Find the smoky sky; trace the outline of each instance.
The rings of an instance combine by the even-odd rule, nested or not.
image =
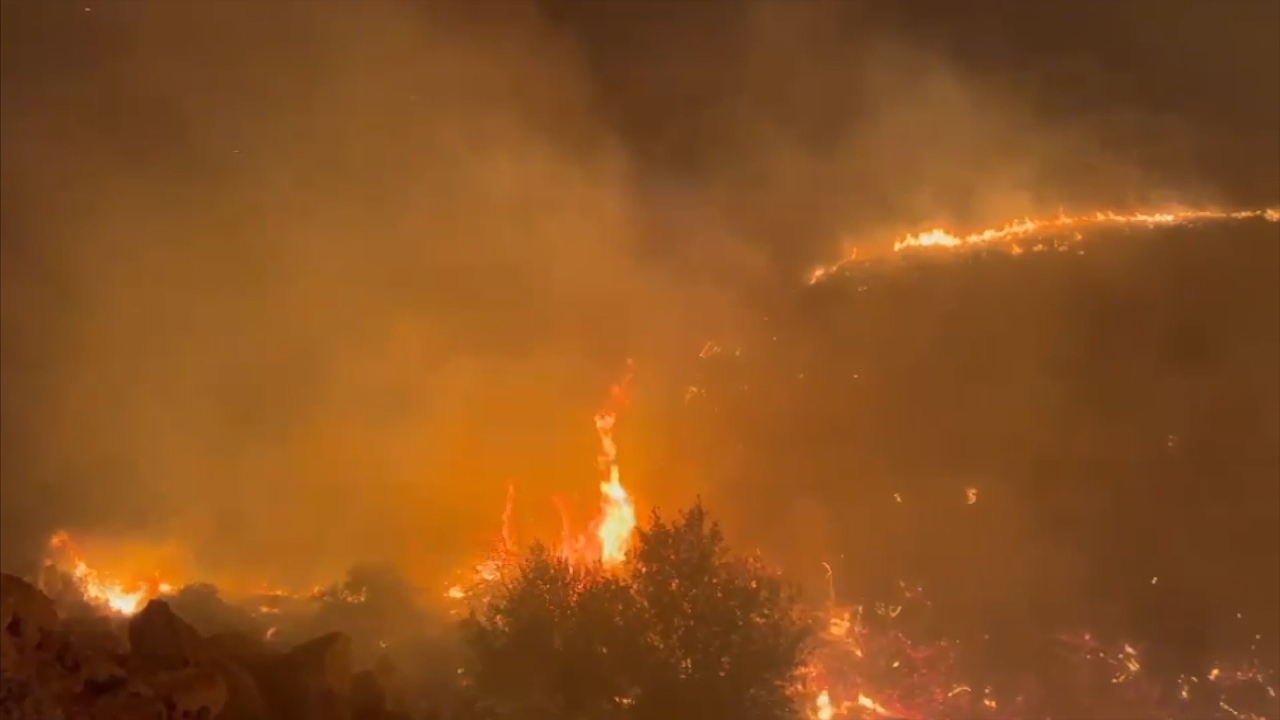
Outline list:
[[[942,222],[973,227],[1066,208],[1273,204],[1280,195],[1280,8],[1274,2],[483,2],[6,2],[2,3],[3,551],[6,564],[28,561],[55,527],[149,547],[176,545],[188,572],[303,582],[368,557],[443,569],[494,535],[508,483],[555,528],[549,496],[565,493],[585,517],[596,481],[592,414],[630,356],[650,396],[680,396],[702,343],[753,327],[770,299],[798,285],[808,267],[855,245],[875,251],[897,232]],[[695,480],[638,479],[652,497],[688,498],[702,490]],[[656,419],[634,431],[654,448],[663,432]]]

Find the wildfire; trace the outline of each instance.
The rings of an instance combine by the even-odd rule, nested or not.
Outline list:
[[[968,666],[982,651],[970,646],[965,654],[959,640],[920,640],[909,628],[917,623],[928,625],[931,605],[920,589],[900,584],[901,604],[843,607],[836,604],[830,566],[826,567],[832,603],[815,619],[825,622],[826,628],[816,639],[806,672],[811,700],[809,717],[819,719],[879,717],[915,720],[944,717],[1003,718],[1047,717],[1043,709],[1054,706],[1059,699],[1039,694],[1042,688],[1020,682],[1016,676],[1003,676],[1012,686],[970,683],[973,672],[991,677],[980,665]],[[1122,641],[1104,642],[1088,632],[1050,637],[1063,675],[1092,688],[1093,717],[1244,718],[1251,720],[1278,717],[1276,675],[1255,660],[1232,664],[1228,671],[1220,664],[1198,676],[1178,676],[1176,693],[1169,693],[1167,679],[1144,669],[1139,648]],[[1241,709],[1246,704],[1260,712]]]
[[[140,610],[150,599],[172,591],[173,586],[156,575],[145,581],[125,582],[90,566],[85,560],[66,531],[59,530],[51,537],[46,564],[70,574],[86,601],[115,613],[131,615]]]
[[[1193,224],[1197,222],[1231,220],[1260,219],[1273,223],[1280,222],[1280,208],[1231,211],[1200,209],[1184,209],[1155,212],[1128,212],[1100,211],[1079,215],[1065,215],[1036,219],[1028,218],[1012,221],[1004,225],[962,235],[942,228],[935,228],[904,236],[894,241],[894,252],[935,248],[953,249],[1018,241],[1073,231],[1078,233],[1101,226],[1128,226],[1161,227]],[[814,284],[857,260],[856,249],[849,256],[834,263],[813,269],[808,284]],[[1014,254],[1022,254],[1023,248],[1012,243],[1009,250]],[[1044,250],[1047,246],[1037,245],[1032,250]]]
[[[562,522],[561,555],[566,559],[583,562],[599,561],[606,566],[615,566],[624,561],[629,551],[637,523],[637,515],[634,502],[622,483],[617,444],[612,433],[618,416],[629,402],[629,386],[634,373],[628,360],[628,371],[621,381],[611,386],[606,405],[593,417],[601,449],[598,461],[606,475],[599,485],[601,496],[599,513],[586,534],[576,536],[572,531],[567,511],[559,498],[552,498],[559,510]],[[501,536],[490,557],[476,565],[469,584],[483,586],[497,580],[517,549],[511,525],[514,497],[514,486],[509,486],[502,518]],[[445,596],[452,599],[463,599],[472,595],[467,584],[456,584],[446,589]]]
[[[819,694],[816,700],[816,715],[819,720],[832,720],[835,714],[835,710],[832,706],[829,691],[824,689]]]
[[[885,718],[924,720],[937,717],[1008,718],[1045,717],[1038,709],[1055,700],[1034,695],[1037,688],[968,682],[970,660],[957,639],[921,640],[907,625],[928,624],[931,604],[918,587],[900,583],[897,602],[847,606],[838,603],[832,568],[826,564],[829,598],[826,608],[814,609],[814,620],[822,630],[816,637],[797,696],[805,699],[809,717],[818,720]],[[1141,666],[1138,648],[1121,642],[1104,644],[1088,635],[1056,638],[1081,676],[1098,675],[1112,692],[1094,699],[1100,708],[1114,708],[1117,716],[1132,708],[1142,717],[1220,717],[1220,710],[1236,718],[1262,719],[1232,706],[1237,688],[1264,691],[1274,706],[1274,676],[1255,665],[1243,665],[1228,672],[1218,668],[1202,677],[1181,677],[1177,705],[1165,706],[1158,693],[1159,679],[1150,677]],[[635,506],[621,483],[617,449],[612,433],[618,412],[626,404],[629,375],[611,389],[609,402],[595,417],[601,444],[600,463],[609,474],[601,484],[601,512],[587,534],[574,535],[563,508],[565,558],[614,564],[626,558],[636,524]],[[500,578],[515,549],[510,526],[513,491],[509,487],[497,553],[475,567],[471,584],[451,587],[445,595],[465,599]],[[966,503],[976,503],[978,488],[965,488]]]
[[[621,382],[611,387],[609,403],[594,419],[601,444],[600,464],[608,473],[607,479],[600,484],[601,498],[601,512],[595,524],[595,533],[600,545],[600,560],[607,565],[617,564],[624,560],[629,549],[637,522],[636,512],[633,501],[621,483],[617,446],[613,438],[613,430],[618,410],[629,401],[628,392],[631,375],[630,371]]]
[[[895,604],[841,606],[837,601],[832,568],[826,565],[829,603],[812,614],[819,628],[800,693],[813,719],[880,717],[916,720],[940,717],[1039,717],[1035,687],[1011,687],[992,677],[991,684],[963,681],[974,679],[964,665],[959,640],[921,640],[905,626],[927,617],[929,602],[921,599],[921,589],[900,584],[901,596]],[[1201,676],[1179,676],[1177,694],[1170,705],[1140,661],[1140,648],[1124,643],[1104,643],[1086,634],[1055,638],[1074,662],[1089,665],[1080,675],[1101,677],[1094,702],[1106,710],[1140,709],[1133,717],[1230,717],[1253,719],[1277,717],[1275,675],[1255,662],[1218,666]],[[619,454],[614,432],[617,419],[629,402],[630,367],[624,378],[611,387],[606,404],[593,418],[600,445],[598,460],[605,477],[599,482],[600,512],[585,533],[574,535],[563,508],[565,556],[573,560],[616,565],[628,558],[637,524],[636,506],[621,481]],[[157,576],[146,582],[125,582],[90,566],[63,530],[49,540],[49,564],[71,577],[83,598],[106,611],[132,616],[151,599],[174,589]],[[1029,221],[960,238],[937,230],[902,239],[895,247],[952,247],[1022,237],[1047,230],[1102,222],[1172,224],[1200,219],[1259,217],[1280,223],[1280,211],[1245,213],[1193,213],[1125,216],[1106,214],[1037,223]],[[456,585],[445,592],[451,598],[468,598],[474,588],[497,582],[517,550],[513,528],[514,486],[508,486],[500,536],[492,556],[475,566],[472,585]],[[350,590],[340,585],[313,589],[309,597],[357,603],[366,600],[364,590]],[[1268,716],[1241,710],[1250,700],[1248,693],[1263,694]],[[273,617],[281,614],[277,605],[264,601],[256,614]],[[307,597],[264,587],[263,597]],[[965,488],[966,504],[977,503],[978,488]],[[279,628],[274,624],[265,632],[265,641],[274,641]],[[701,354],[704,358],[719,352],[719,347],[709,343]]]

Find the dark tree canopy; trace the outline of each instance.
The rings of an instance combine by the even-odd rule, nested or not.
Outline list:
[[[797,717],[794,695],[812,629],[799,612],[794,594],[756,559],[729,553],[719,528],[698,504],[670,523],[655,512],[648,528],[641,529],[628,567],[616,572],[574,566],[536,545],[484,608],[465,622],[465,636],[471,655],[468,676],[480,718],[686,718],[740,720]]]

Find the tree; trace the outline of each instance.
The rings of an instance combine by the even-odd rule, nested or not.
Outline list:
[[[640,530],[631,561],[619,571],[574,566],[536,545],[486,606],[465,621],[465,641],[471,655],[468,675],[481,717],[530,717],[575,719],[636,718],[760,719],[796,717],[794,697],[811,630],[798,611],[795,598],[782,581],[753,558],[730,554],[717,524],[710,521],[701,505],[696,505],[669,523],[655,512],[648,528]]]

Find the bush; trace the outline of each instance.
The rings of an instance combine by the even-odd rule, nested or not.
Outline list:
[[[799,613],[794,593],[755,559],[730,554],[717,524],[709,521],[703,507],[696,505],[668,523],[656,511],[648,528],[640,530],[629,563],[617,571],[571,565],[541,546],[534,546],[486,605],[463,624],[469,657],[465,674],[478,718],[634,718],[765,719],[797,716],[793,691],[798,687],[811,629]]]

